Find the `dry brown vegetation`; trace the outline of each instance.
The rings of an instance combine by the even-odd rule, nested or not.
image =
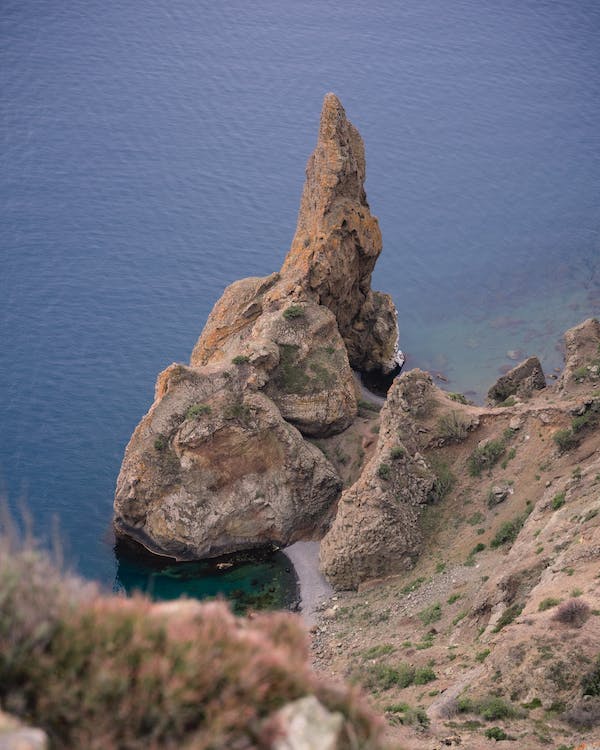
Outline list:
[[[286,704],[305,695],[314,695],[328,710],[343,713],[345,745],[349,748],[379,748],[379,726],[354,690],[332,684],[316,676],[309,664],[307,636],[297,617],[287,613],[267,614],[241,619],[234,617],[224,603],[178,602],[159,606],[141,597],[130,599],[102,595],[76,578],[59,574],[47,556],[32,546],[16,548],[5,533],[0,540],[0,701],[3,708],[48,732],[52,748],[91,750],[171,748],[202,750],[270,748],[279,733],[275,713]]]

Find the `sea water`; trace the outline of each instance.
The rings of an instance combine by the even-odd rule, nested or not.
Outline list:
[[[124,448],[135,426],[152,402],[156,374],[173,361],[186,361],[213,305],[232,280],[278,270],[293,237],[306,160],[315,143],[322,97],[330,89],[338,94],[366,143],[369,202],[381,225],[385,247],[374,274],[374,287],[390,293],[397,304],[406,367],[421,366],[448,380],[445,386],[480,400],[500,371],[531,352],[540,355],[548,375],[561,365],[560,336],[566,328],[600,311],[600,5],[594,0],[524,0],[500,4],[491,0],[375,0],[371,3],[304,0],[205,2],[198,0],[149,0],[145,2],[5,0],[0,9],[1,182],[0,187],[0,481],[12,507],[24,499],[40,536],[47,536],[56,516],[67,556],[81,573],[116,588],[149,587],[156,596],[182,591],[214,594],[207,570],[186,566],[158,574],[156,566],[116,555],[111,527],[112,495]],[[245,580],[258,580],[254,569]]]

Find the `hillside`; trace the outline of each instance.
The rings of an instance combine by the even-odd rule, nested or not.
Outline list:
[[[342,470],[360,471],[354,464],[367,459],[382,485],[396,485],[382,491],[393,496],[404,479],[393,474],[394,454],[390,439],[424,458],[437,477],[417,524],[420,544],[411,569],[379,580],[363,580],[353,593],[341,591],[326,605],[313,632],[314,662],[321,671],[362,684],[371,694],[376,708],[387,716],[391,746],[417,750],[457,745],[474,750],[491,747],[506,734],[522,748],[569,748],[600,737],[600,381],[600,325],[591,319],[566,334],[566,368],[556,383],[540,390],[526,388],[493,407],[469,405],[461,395],[442,392],[425,372],[410,371],[397,380],[380,415],[364,404],[361,438],[349,431],[320,445]],[[380,511],[382,503],[372,494],[363,497],[361,514],[352,503],[344,531],[349,545],[358,548],[365,533],[363,518]],[[354,571],[341,583],[363,578],[361,564],[348,556],[348,567]],[[382,543],[378,549],[382,566],[393,565]]]

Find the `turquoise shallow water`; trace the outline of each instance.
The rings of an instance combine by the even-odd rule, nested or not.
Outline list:
[[[143,3],[7,0],[0,9],[0,123],[1,153],[0,208],[0,480],[13,506],[24,496],[42,536],[57,516],[68,556],[83,574],[118,587],[121,564],[114,552],[110,523],[114,486],[126,441],[151,402],[156,374],[173,361],[186,361],[210,310],[225,285],[242,276],[266,274],[280,266],[293,235],[305,163],[314,143],[323,93],[334,90],[366,141],[369,201],[383,228],[384,250],[374,274],[375,287],[391,293],[397,304],[407,365],[433,369],[449,379],[448,387],[480,398],[514,350],[540,354],[548,373],[560,365],[559,337],[564,329],[600,310],[600,6],[593,0],[532,0],[500,4],[487,0],[416,0],[333,3],[308,0],[217,3],[153,0]]]

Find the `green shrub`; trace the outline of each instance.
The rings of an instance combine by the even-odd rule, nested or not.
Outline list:
[[[431,624],[441,619],[442,614],[441,611],[441,607],[440,603],[436,603],[431,605],[420,612],[418,616],[422,623],[425,625]]]
[[[564,428],[554,433],[552,437],[561,452],[565,452],[576,447],[579,443],[579,440],[571,429]]]
[[[442,414],[438,420],[438,434],[444,441],[453,442],[459,442],[465,439],[468,433],[469,422],[465,420],[459,412],[453,411]]]
[[[513,604],[504,611],[493,630],[494,633],[498,633],[505,627],[513,622],[521,613],[523,609],[523,604]]]
[[[437,678],[432,668],[430,667],[423,667],[415,669],[413,684],[418,685],[424,685],[436,680]]]
[[[467,464],[470,475],[474,477],[480,476],[483,469],[491,469],[497,462],[505,450],[505,445],[503,439],[495,439],[488,442],[482,446],[478,446],[471,454],[468,459]]]
[[[522,515],[503,523],[493,538],[490,542],[490,547],[495,549],[506,544],[513,544],[525,522],[527,515]]]
[[[557,510],[562,507],[565,503],[565,492],[561,492],[554,496],[551,506],[553,510]]]
[[[155,438],[154,445],[155,450],[159,451],[163,451],[168,445],[167,439],[164,435],[160,434]]]
[[[587,427],[593,424],[592,412],[587,412],[582,415],[572,418],[571,427],[574,434],[583,430]]]
[[[249,406],[240,401],[236,401],[227,405],[223,411],[223,415],[226,420],[238,420],[242,422],[247,422],[251,416],[251,410]]]
[[[596,696],[600,696],[600,656],[598,654],[594,668],[582,677],[581,684],[583,695]]]
[[[513,396],[509,396],[509,397],[497,405],[497,406],[502,407],[509,407],[514,406],[517,402],[516,398]]]
[[[501,719],[505,719],[518,717],[520,713],[514,706],[497,696],[491,695],[477,703],[477,712],[486,720],[491,721]]]
[[[186,419],[192,419],[203,415],[207,415],[211,413],[211,408],[209,405],[202,403],[198,403],[189,407],[186,413]]]
[[[447,394],[450,399],[458,403],[466,405],[470,403],[464,394],[460,393],[452,392],[448,392]]]
[[[391,644],[378,644],[380,645],[373,646],[369,648],[363,652],[363,659],[373,659],[390,654],[395,650],[394,646]]]
[[[485,544],[480,542],[471,550],[470,555],[471,556],[485,550],[486,546]]]
[[[395,446],[391,449],[390,454],[390,459],[395,460],[397,460],[403,457],[404,457],[405,453],[404,448],[400,446]]]
[[[406,594],[411,593],[415,591],[426,581],[426,577],[419,577],[406,585],[401,589],[401,593],[405,595]]]
[[[375,690],[387,690],[395,686],[402,689],[408,687],[413,683],[415,671],[411,665],[405,664],[401,664],[396,667],[385,664],[378,663],[367,666],[360,677],[360,681],[366,689]]]
[[[391,469],[389,465],[385,463],[379,465],[377,471],[377,475],[382,479],[386,481],[390,479],[391,475]]]
[[[232,363],[236,365],[241,365],[249,362],[250,361],[248,356],[244,355],[237,355],[232,359]]]
[[[405,703],[397,703],[387,706],[385,710],[386,715],[392,724],[398,724],[413,726],[419,726],[426,729],[430,723],[429,717],[422,707],[413,708],[409,705]]]
[[[588,370],[586,366],[583,366],[578,368],[573,371],[573,379],[579,383],[584,381],[588,376]]]
[[[538,611],[542,612],[547,610],[560,604],[561,600],[557,598],[553,597],[547,597],[541,601],[538,607]]]
[[[283,313],[283,317],[288,320],[292,320],[304,317],[305,313],[304,307],[296,304],[288,307]]]
[[[432,457],[429,462],[431,469],[435,475],[433,486],[429,493],[428,498],[429,502],[439,502],[447,496],[452,490],[456,482],[456,477],[452,472],[448,463],[436,457]]]
[[[477,653],[475,656],[475,660],[480,663],[482,663],[488,657],[491,652],[489,648],[487,648],[482,651]]]
[[[450,605],[462,598],[461,594],[456,593],[456,594],[451,595],[446,602]]]
[[[489,739],[493,739],[499,741],[508,739],[507,733],[499,727],[495,726],[490,728],[484,731],[485,736]]]
[[[468,610],[461,610],[463,611],[459,612],[457,616],[453,619],[452,623],[454,626],[456,625],[463,619],[468,615]]]

